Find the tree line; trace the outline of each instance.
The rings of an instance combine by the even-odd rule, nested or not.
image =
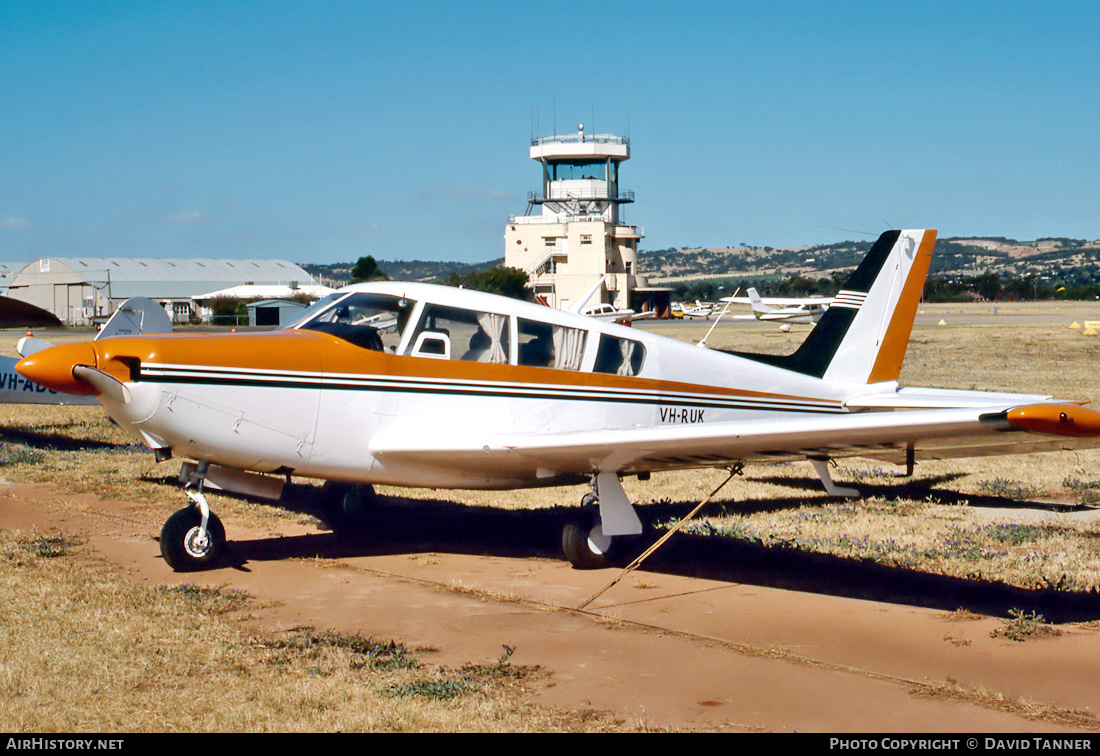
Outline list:
[[[1026,275],[1022,276],[1002,275],[990,272],[976,275],[929,276],[925,282],[923,300],[929,302],[1068,300],[1100,300],[1100,276],[1084,268],[1062,271],[1056,276]],[[829,277],[815,278],[792,274],[782,277],[743,278],[679,282],[673,286],[673,298],[683,302],[714,301],[754,287],[764,296],[789,297],[834,296],[849,276],[849,271],[835,271]]]

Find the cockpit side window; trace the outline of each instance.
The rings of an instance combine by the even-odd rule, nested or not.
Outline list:
[[[645,357],[645,348],[643,344],[632,340],[615,337],[604,334],[600,338],[599,347],[593,372],[612,374],[623,376],[635,376],[640,373]]]
[[[313,317],[298,319],[298,328],[328,333],[367,349],[392,353],[396,351],[415,302],[402,297],[365,292],[358,292],[334,299],[322,308],[316,305],[306,312],[314,311]]]
[[[518,337],[518,364],[569,370],[579,370],[583,359],[587,334],[584,330],[519,318],[517,323]]]
[[[430,304],[425,307],[413,337],[410,355],[415,356],[462,360],[494,364],[507,364],[509,360],[509,319],[507,315]]]

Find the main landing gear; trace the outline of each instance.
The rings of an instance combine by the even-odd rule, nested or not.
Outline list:
[[[600,473],[593,477],[593,491],[582,498],[582,513],[580,517],[566,524],[562,532],[562,549],[567,560],[577,569],[598,569],[618,564],[629,550],[629,542],[637,535],[642,534],[642,526],[615,473]]]
[[[179,510],[169,517],[162,528],[160,538],[161,553],[167,564],[176,572],[186,572],[209,568],[217,565],[225,555],[227,543],[224,528],[219,520],[210,510],[202,490],[207,464],[200,462],[196,476],[197,482],[188,483],[185,492],[191,502],[189,506]]]
[[[335,533],[346,532],[363,528],[374,513],[379,503],[378,497],[371,485],[360,483],[354,484],[328,480],[322,487],[321,496],[321,518]]]
[[[567,560],[577,569],[600,569],[611,565],[615,552],[620,551],[621,538],[604,535],[598,509],[598,501],[594,494],[589,493],[582,500],[582,507],[585,511],[581,517],[566,524],[562,532],[562,549]]]

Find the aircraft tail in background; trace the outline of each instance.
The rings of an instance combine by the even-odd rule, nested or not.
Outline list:
[[[795,353],[787,357],[738,353],[743,356],[823,379],[861,383],[875,383],[896,381],[900,373],[936,239],[936,230],[892,230],[881,235],[862,262],[843,285],[814,329]]]

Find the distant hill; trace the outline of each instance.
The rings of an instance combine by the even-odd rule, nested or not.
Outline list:
[[[638,269],[654,283],[721,277],[759,277],[773,275],[801,275],[814,278],[826,277],[837,271],[850,269],[856,266],[872,245],[872,241],[847,241],[834,244],[785,248],[759,247],[686,248],[641,251]],[[929,275],[980,275],[988,273],[1013,276],[1046,275],[1082,266],[1094,268],[1100,259],[1100,240],[1092,241],[1063,238],[1044,238],[1033,241],[1020,241],[999,237],[965,238],[957,237],[937,240]]]
[[[1091,299],[1100,294],[1100,241],[1051,237],[1026,242],[1002,237],[952,237],[937,240],[925,294],[955,298],[1030,297],[1054,296],[1055,292],[1068,298]],[[715,298],[752,285],[770,295],[834,294],[842,281],[867,253],[873,240],[782,248],[745,246],[709,248],[674,248],[639,251],[638,273],[651,285],[673,287],[676,296],[687,300]],[[503,258],[477,263],[378,260],[379,269],[393,280],[438,282],[455,273],[461,276],[503,265]],[[353,262],[322,265],[301,263],[300,267],[329,285],[338,286],[348,283]]]
[[[924,297],[938,301],[964,301],[968,299],[1030,299],[1039,298],[1094,299],[1100,296],[1100,241],[1049,237],[1026,242],[1002,237],[956,237],[937,240]],[[872,241],[848,241],[835,244],[786,248],[754,247],[691,248],[642,251],[639,256],[639,274],[647,277],[649,284],[673,288],[675,297],[690,301],[696,299],[711,300],[753,285],[766,295],[781,296],[832,295],[871,247]]]

